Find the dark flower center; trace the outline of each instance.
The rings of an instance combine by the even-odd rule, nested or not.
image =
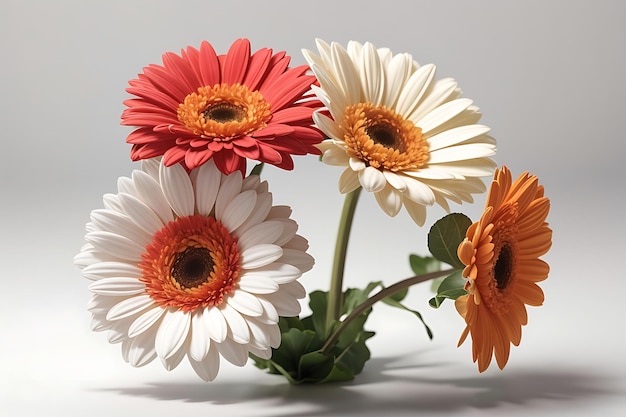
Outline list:
[[[218,102],[208,107],[202,114],[205,120],[211,120],[219,123],[236,122],[241,122],[246,116],[246,112],[244,108],[235,104],[226,102]]]
[[[508,244],[504,244],[501,248],[494,266],[494,277],[496,281],[496,285],[499,290],[502,290],[506,288],[510,282],[510,279],[512,275],[513,253],[511,248]]]
[[[206,282],[210,277],[215,265],[211,256],[211,252],[205,248],[188,247],[184,251],[177,253],[171,270],[171,276],[175,279],[177,283],[186,288],[194,288]]]
[[[391,125],[387,124],[378,124],[367,127],[365,130],[366,134],[376,143],[388,148],[396,149],[401,152],[405,151],[401,135],[398,129]]]

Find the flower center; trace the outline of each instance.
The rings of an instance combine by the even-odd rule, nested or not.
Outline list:
[[[205,248],[188,247],[182,252],[177,253],[171,269],[172,278],[183,287],[188,288],[194,288],[206,282],[210,277],[215,265],[212,260],[210,251]]]
[[[221,84],[211,87],[207,86],[201,87],[195,92],[188,94],[178,108],[177,117],[184,126],[196,136],[217,141],[225,141],[245,135],[265,127],[271,118],[270,105],[258,91],[251,91],[245,85],[237,84],[232,85]]]
[[[224,226],[212,217],[195,215],[178,218],[170,222],[155,234],[151,243],[147,245],[139,266],[142,271],[141,281],[146,285],[146,291],[161,307],[175,307],[185,311],[191,311],[201,307],[216,306],[221,304],[225,297],[236,289],[240,274],[240,256],[237,246],[237,238],[230,234]]]
[[[496,282],[496,287],[500,290],[505,289],[509,283],[512,273],[513,254],[511,248],[508,244],[504,244],[501,248],[496,261],[495,262],[493,269],[494,278]]]
[[[416,170],[422,167],[429,161],[429,149],[427,141],[423,137],[421,129],[386,106],[375,106],[371,103],[360,103],[346,108],[341,127],[344,133],[344,138],[350,153],[372,167],[394,171]]]

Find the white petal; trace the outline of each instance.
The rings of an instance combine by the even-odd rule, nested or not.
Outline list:
[[[228,230],[234,230],[242,224],[252,212],[256,204],[256,200],[257,196],[256,191],[252,190],[242,192],[233,198],[226,208],[221,218],[221,221]]]
[[[128,194],[122,194],[119,195],[120,203],[126,213],[133,223],[147,234],[148,238],[148,242],[150,242],[154,233],[163,228],[164,224],[159,216],[148,206],[138,199]]]
[[[299,250],[283,247],[283,256],[277,260],[277,263],[281,263],[290,264],[298,268],[303,273],[310,270],[313,266],[315,261],[313,257],[309,254]]]
[[[180,348],[175,354],[171,356],[166,359],[162,358],[160,358],[161,362],[165,368],[166,370],[170,371],[177,367],[187,354],[186,349]]]
[[[125,297],[106,297],[97,295],[93,295],[89,301],[87,305],[87,310],[95,315],[101,315],[105,316],[112,307],[127,298]]]
[[[401,173],[411,178],[405,181],[411,181],[415,179],[446,180],[463,179],[463,176],[460,176],[450,170],[448,170],[441,165],[437,164],[435,165],[429,166],[413,171],[404,171]]]
[[[459,145],[452,147],[446,148],[431,152],[430,157],[429,164],[437,164],[458,161],[489,157],[495,155],[495,148],[493,145],[485,144],[469,144],[465,145]]]
[[[387,183],[383,173],[379,170],[373,167],[369,166],[363,170],[358,172],[359,180],[364,189],[369,192],[379,192],[384,188]]]
[[[204,323],[206,331],[210,338],[217,342],[222,342],[227,338],[228,329],[226,321],[220,309],[215,307],[213,308],[208,308],[203,312],[202,319]]]
[[[191,336],[188,351],[189,357],[191,360],[200,362],[205,358],[211,345],[211,340],[206,329],[202,315],[204,310],[200,310],[191,314]]]
[[[154,300],[149,295],[145,294],[123,300],[111,308],[107,314],[107,320],[119,320],[134,315],[151,306],[154,305]]]
[[[285,244],[290,241],[295,236],[298,229],[298,224],[294,220],[290,219],[282,219],[280,222],[282,223],[283,227],[281,235],[273,243],[280,246]]]
[[[156,332],[147,332],[131,339],[130,340],[130,346],[128,347],[127,360],[134,367],[140,367],[149,363],[157,357],[154,340]]]
[[[141,170],[150,176],[157,181],[159,177],[159,171],[160,163],[162,159],[161,157],[156,157],[154,158],[145,159],[141,160]]]
[[[86,278],[92,280],[96,280],[113,277],[118,277],[139,278],[141,275],[141,270],[134,264],[122,262],[109,261],[107,262],[99,262],[85,267],[82,271],[82,275]]]
[[[221,173],[216,167],[214,161],[211,159],[201,166],[192,172],[192,181],[194,188],[197,213],[207,217],[213,209],[221,181]]]
[[[114,277],[109,278],[104,278],[94,282],[87,287],[94,293],[105,296],[126,296],[138,294],[145,292],[145,284],[134,278]]]
[[[261,244],[273,244],[281,235],[284,229],[283,222],[279,221],[266,221],[253,226],[245,231],[239,238],[238,244],[240,251],[244,251],[254,246]]]
[[[385,79],[382,65],[376,48],[370,43],[366,42],[363,47],[362,52],[361,68],[364,70],[361,79],[365,101],[372,103],[376,106],[380,105],[384,97],[385,83]],[[355,62],[359,62],[357,59]]]
[[[413,121],[416,125],[420,127],[425,137],[429,137],[430,131],[435,129],[449,121],[468,108],[472,104],[472,100],[465,98],[454,100],[441,105],[419,119],[411,117],[409,120]]]
[[[211,381],[215,379],[219,371],[220,363],[219,352],[216,346],[211,346],[208,353],[202,361],[195,361],[193,358],[189,357],[189,361],[193,369],[199,377],[206,381]]]
[[[325,150],[322,156],[322,161],[328,165],[337,166],[345,166],[349,164],[349,159],[347,155],[345,150],[335,145],[329,149]]]
[[[241,289],[237,289],[226,298],[228,305],[232,307],[240,313],[247,316],[256,317],[262,315],[263,312],[263,308],[255,296]]]
[[[271,210],[272,206],[272,197],[271,193],[267,192],[263,192],[258,194],[256,200],[256,204],[252,212],[248,217],[245,222],[241,225],[235,230],[230,232],[240,236],[251,227],[262,222],[269,214]]]
[[[451,146],[461,143],[485,134],[489,132],[490,128],[483,125],[470,125],[468,126],[463,126],[451,129],[438,134],[429,138],[428,140],[429,146],[429,150],[432,151]]]
[[[354,64],[344,47],[338,43],[334,42],[331,45],[331,54],[333,61],[333,65],[336,71],[335,75],[337,78],[338,86],[343,92],[350,102],[360,102],[362,98],[358,74],[355,69]]]
[[[229,362],[236,366],[243,366],[247,363],[248,355],[248,351],[247,346],[240,344],[230,340],[226,340],[225,342],[216,344],[218,350],[221,355]]]
[[[156,334],[155,346],[157,354],[161,359],[166,360],[175,356],[181,349],[189,333],[191,318],[191,314],[180,310],[174,310],[170,309],[165,314]]]
[[[249,269],[258,268],[269,264],[280,258],[284,252],[280,246],[269,244],[260,244],[246,250],[241,253],[241,266],[245,269]]]
[[[134,171],[132,177],[140,200],[153,211],[159,218],[162,224],[166,224],[173,219],[173,215],[172,210],[165,197],[162,189],[158,181],[158,165],[155,164],[157,177],[152,177],[148,173],[141,171]]]
[[[470,160],[450,163],[438,164],[434,166],[438,169],[448,171],[458,176],[467,177],[491,177],[497,165],[492,159],[486,158],[478,158]]]
[[[114,233],[103,231],[96,231],[94,232],[90,232],[85,235],[85,239],[95,247],[95,249],[101,251],[119,259],[124,260],[138,262],[142,260],[141,255],[144,251],[144,247],[129,238]]]
[[[264,350],[270,348],[270,336],[268,328],[272,326],[270,325],[259,323],[253,320],[248,320],[247,322],[251,335],[251,344],[257,348]],[[279,325],[272,325],[277,327]]]
[[[402,206],[402,200],[401,193],[393,188],[392,186],[388,185],[380,192],[374,193],[375,198],[379,205],[388,216],[393,217],[397,215]]]
[[[269,301],[261,296],[257,298],[263,307],[264,311],[262,316],[254,318],[256,320],[262,323],[269,324],[277,324],[279,320],[279,316],[277,311],[273,304]]]
[[[165,310],[159,306],[154,305],[154,307],[138,316],[132,323],[129,327],[128,332],[128,337],[135,337],[145,332],[150,329],[158,322],[165,312]]]
[[[455,93],[457,86],[456,81],[450,78],[445,78],[435,82],[434,84],[422,101],[412,114],[407,116],[406,118],[411,120],[417,125],[421,127],[421,119],[440,105],[448,101]]]
[[[91,211],[90,219],[95,227],[94,231],[107,231],[127,238],[143,246],[152,240],[152,236],[150,234],[143,230],[126,215],[115,211],[103,209]]]
[[[279,288],[278,284],[274,281],[271,278],[259,275],[252,275],[244,273],[240,278],[238,283],[240,288],[245,291],[249,292],[253,294],[265,294],[269,293],[276,292]]]
[[[357,173],[350,168],[346,168],[341,174],[339,180],[339,189],[340,193],[345,194],[353,191],[360,187],[361,185],[359,181],[359,177]]]
[[[272,350],[271,348],[265,349],[259,349],[252,345],[249,345],[248,348],[249,348],[249,352],[262,359],[270,359],[272,356]]]
[[[249,330],[247,326],[246,321],[238,311],[237,311],[227,303],[223,303],[219,308],[227,323],[229,331],[228,336],[230,338],[236,342],[241,344],[245,344],[249,342],[250,338]]]
[[[132,178],[124,177],[119,177],[117,181],[117,187],[119,192],[122,193],[126,193],[136,195],[137,191],[135,185],[131,179]]]
[[[285,263],[278,263],[276,262],[269,265],[244,272],[242,277],[265,278],[269,278],[278,284],[284,284],[298,279],[302,274],[301,270],[295,266]],[[294,262],[301,262],[301,259],[292,259]],[[300,251],[296,252],[305,253]],[[306,258],[304,255],[302,258]]]
[[[194,190],[189,176],[181,164],[176,164],[166,168],[162,163],[159,173],[160,182],[163,193],[168,203],[174,212],[180,217],[189,216],[194,214]]]
[[[410,119],[410,116],[416,108],[424,96],[434,77],[436,72],[436,68],[433,64],[429,64],[420,67],[417,71],[413,73],[406,83],[400,94],[396,107],[396,112],[405,118]]]
[[[420,204],[414,202],[407,198],[405,198],[403,202],[405,208],[415,223],[420,227],[424,225],[426,218],[426,207]]]
[[[385,170],[384,169],[383,173],[387,182],[394,188],[399,191],[404,191],[407,187],[405,179],[403,176],[397,174],[391,171]]]
[[[325,133],[328,137],[336,139],[343,139],[343,135],[339,127],[336,122],[327,116],[319,112],[315,112],[313,115],[313,119],[317,127]]]
[[[387,107],[396,108],[399,96],[413,70],[413,59],[409,54],[403,53],[392,57],[385,68],[386,88],[385,95],[383,103],[387,105]]]
[[[282,294],[280,292],[272,294],[264,295],[264,297],[273,304],[277,312],[280,316],[287,317],[293,317],[298,315],[301,310],[301,306],[298,300],[288,295]]]
[[[404,191],[403,196],[417,203],[422,205],[429,206],[433,205],[435,200],[434,194],[430,187],[423,183],[419,181],[407,181],[407,189]]]
[[[222,221],[225,211],[232,199],[239,194],[240,194],[243,181],[241,173],[237,171],[225,177],[221,185],[216,198],[215,209],[215,216],[217,220]]]
[[[303,299],[306,295],[306,291],[303,285],[298,281],[294,281],[280,286],[280,294],[283,298],[287,295],[292,298],[297,299]]]
[[[361,160],[357,158],[351,157],[348,161],[350,168],[355,171],[359,171],[363,170],[367,168],[367,165]]]
[[[119,203],[119,199],[117,195],[118,194],[114,194],[108,193],[103,195],[103,204],[105,208],[119,212],[123,212],[123,210],[120,204]]]

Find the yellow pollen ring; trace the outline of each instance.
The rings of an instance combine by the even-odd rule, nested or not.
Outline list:
[[[421,129],[386,106],[375,106],[371,103],[361,103],[349,106],[345,110],[343,119],[340,126],[344,134],[344,141],[353,155],[372,167],[389,170],[394,172],[419,169],[427,164],[430,155],[428,143],[423,137]]]
[[[245,85],[237,84],[232,85],[220,84],[212,87],[207,86],[201,87],[195,92],[188,94],[178,108],[177,113],[178,120],[190,131],[198,136],[218,141],[228,140],[245,135],[265,127],[271,118],[270,105],[258,91],[251,91]]]

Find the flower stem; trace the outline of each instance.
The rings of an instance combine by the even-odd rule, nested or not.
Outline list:
[[[349,237],[355,211],[359,195],[361,191],[361,186],[355,190],[347,194],[344,201],[336,242],[331,277],[327,310],[327,323],[329,329],[331,322],[339,320],[342,304],[342,292],[345,261]]]
[[[451,274],[456,269],[447,269],[426,274],[414,276],[398,282],[380,291],[359,305],[346,317],[327,340],[321,350],[321,354],[328,354],[331,349],[342,333],[347,327],[351,321],[358,317],[375,303],[413,285],[447,275]]]

